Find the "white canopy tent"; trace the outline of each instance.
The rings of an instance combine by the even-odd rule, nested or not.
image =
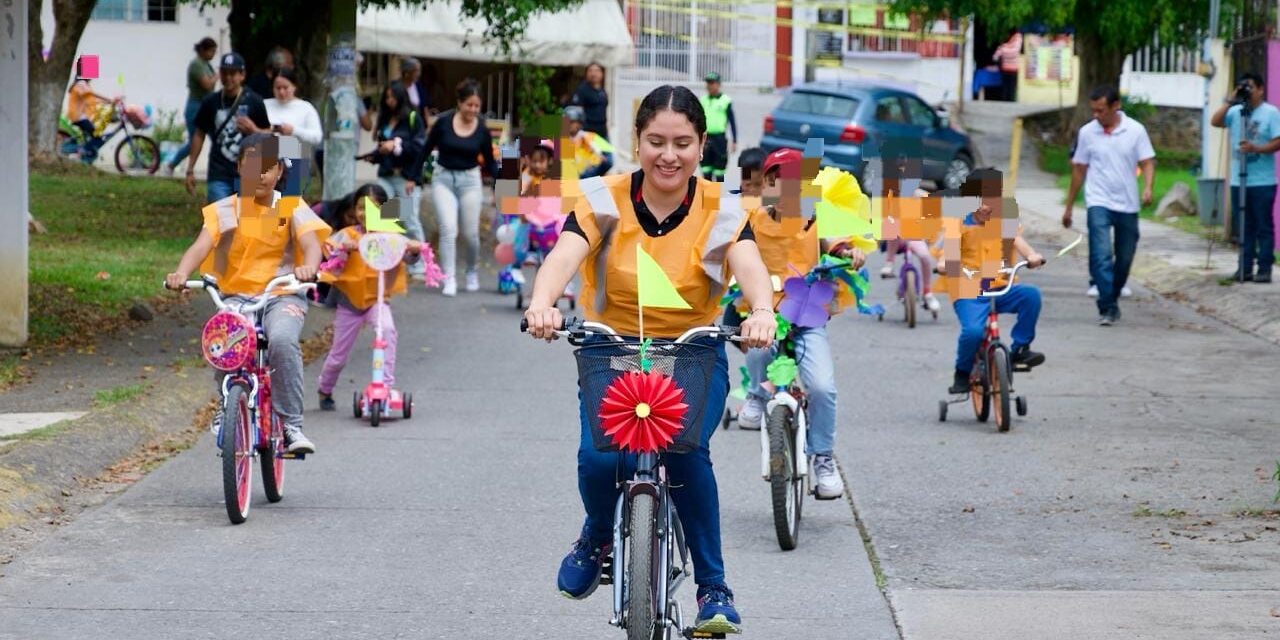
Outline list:
[[[480,39],[486,25],[480,20],[463,20],[458,0],[431,2],[423,7],[366,9],[359,14],[357,24],[357,48],[362,51],[474,62],[496,62],[494,48],[483,44]],[[547,66],[579,66],[595,60],[608,68],[631,63],[632,41],[618,2],[614,0],[585,0],[578,8],[556,13],[538,13],[531,18],[524,39],[513,52],[514,61]]]

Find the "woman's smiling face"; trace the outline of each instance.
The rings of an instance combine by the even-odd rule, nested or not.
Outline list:
[[[697,133],[692,122],[683,114],[667,109],[657,112],[639,134],[639,158],[641,167],[647,177],[659,191],[668,192],[686,189],[689,178],[695,174],[699,164],[704,138]]]

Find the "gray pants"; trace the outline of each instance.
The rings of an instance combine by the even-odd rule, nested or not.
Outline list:
[[[464,171],[456,171],[443,168],[437,164],[431,187],[433,201],[439,226],[439,263],[447,277],[455,277],[456,271],[457,240],[460,229],[468,250],[467,271],[475,271],[480,248],[479,233],[479,224],[482,201],[482,185],[479,167]]]
[[[404,225],[407,235],[412,239],[421,242],[425,241],[424,231],[420,215],[421,185],[416,185],[411,195],[406,192],[407,181],[398,175],[377,178],[378,184],[386,190],[390,198],[403,198],[409,205],[400,209],[400,220]],[[408,272],[412,275],[425,273],[425,265],[420,262],[407,266]]]
[[[303,360],[300,344],[300,335],[305,321],[308,305],[301,295],[277,297],[268,303],[263,316],[263,329],[268,341],[268,355],[271,371],[272,400],[275,412],[280,418],[285,428],[301,428],[303,421]],[[216,377],[220,386],[225,374],[219,372]],[[233,297],[227,301],[243,302],[245,298]]]

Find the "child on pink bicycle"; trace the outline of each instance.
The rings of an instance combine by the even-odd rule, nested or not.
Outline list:
[[[278,157],[278,138],[261,133],[248,136],[242,141],[239,162],[241,192],[208,204],[202,210],[204,224],[194,243],[184,253],[176,270],[166,276],[166,287],[180,289],[195,270],[217,277],[219,289],[228,300],[258,295],[272,279],[292,272],[299,281],[314,280],[322,254],[321,245],[331,230],[298,195],[284,196],[274,189],[282,176],[285,160]],[[268,343],[272,374],[273,406],[282,423],[289,453],[314,454],[315,446],[303,433],[303,359],[299,342],[309,303],[300,295],[285,295],[268,302],[262,321]],[[222,415],[215,416],[214,430],[221,429]]]
[[[1015,206],[1002,198],[1001,173],[993,169],[980,169],[973,172],[962,186],[959,195],[981,198],[981,205],[965,219],[961,227],[960,249],[962,274],[978,272],[984,262],[1000,262],[1004,245],[999,232],[1004,206]],[[1033,285],[1014,283],[1007,293],[995,299],[997,313],[1017,315],[1017,320],[1011,332],[1011,362],[1015,367],[1032,368],[1046,361],[1044,354],[1030,350],[1041,308],[1041,291]],[[958,338],[953,383],[949,389],[952,394],[969,393],[970,378],[977,350],[985,334],[990,301],[980,297],[961,298],[953,294],[953,307],[961,326]],[[1026,260],[1029,268],[1036,268],[1046,261],[1022,236],[1020,225],[1012,243],[1017,255]],[[981,290],[1001,290],[1009,283],[1006,277],[1001,275],[982,283]],[[945,273],[945,260],[939,260],[938,270]]]

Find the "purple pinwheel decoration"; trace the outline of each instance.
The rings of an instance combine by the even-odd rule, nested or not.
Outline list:
[[[820,279],[811,283],[802,277],[794,277],[786,280],[783,287],[784,297],[778,310],[782,317],[796,326],[808,328],[818,328],[826,325],[829,319],[828,307],[835,295],[835,287],[831,281]]]

